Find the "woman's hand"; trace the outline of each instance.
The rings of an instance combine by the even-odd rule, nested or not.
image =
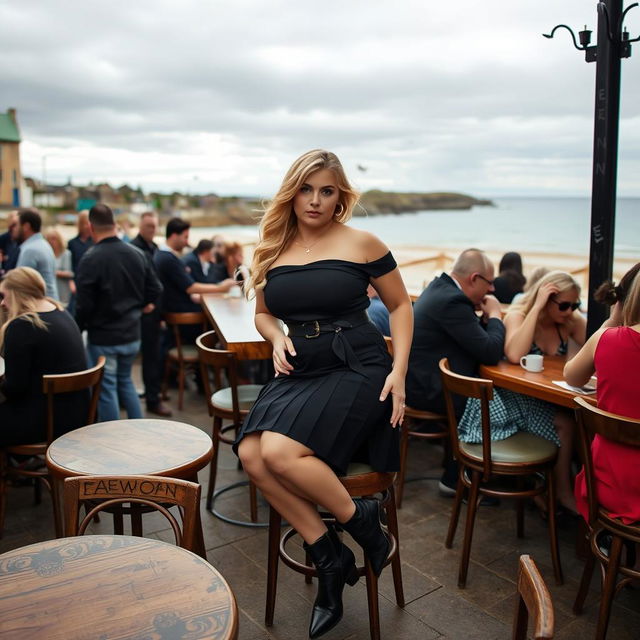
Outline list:
[[[390,392],[392,396],[393,407],[390,422],[392,427],[394,428],[403,422],[405,409],[405,377],[398,372],[392,371],[387,377],[379,399],[384,402]]]
[[[553,283],[548,282],[539,287],[536,295],[536,299],[533,308],[539,311],[543,309],[552,295],[559,293],[559,288]]]
[[[273,360],[276,377],[280,374],[289,375],[294,368],[287,359],[286,354],[288,353],[294,357],[296,354],[293,344],[290,338],[281,333],[273,342]]]

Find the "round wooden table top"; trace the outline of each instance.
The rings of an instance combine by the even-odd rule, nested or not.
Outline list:
[[[176,478],[191,478],[210,461],[213,451],[211,438],[199,428],[179,422],[159,419],[133,419],[98,423],[74,430],[56,439],[50,446],[46,454],[47,465],[52,473],[59,477],[69,477],[83,475],[161,475]]]
[[[0,637],[51,640],[119,639],[178,640],[237,639],[238,614],[234,596],[227,582],[209,563],[187,550],[156,540],[128,536],[96,535],[51,540],[16,549],[0,556]]]

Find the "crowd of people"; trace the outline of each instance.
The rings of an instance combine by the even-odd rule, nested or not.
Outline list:
[[[42,235],[39,212],[28,208],[10,216],[8,233],[0,237],[3,273],[0,296],[9,316],[0,329],[0,343],[7,366],[0,412],[0,444],[38,439],[41,414],[39,379],[44,372],[79,371],[88,364],[80,332],[85,331],[89,365],[107,357],[99,411],[100,421],[117,419],[123,406],[129,418],[142,417],[139,398],[130,376],[134,359],[141,352],[147,412],[170,417],[171,411],[160,398],[160,378],[168,337],[163,339],[162,313],[200,311],[200,294],[224,292],[241,285],[256,301],[256,328],[273,346],[274,376],[264,387],[239,432],[234,447],[246,472],[271,504],[298,532],[320,578],[308,633],[314,639],[334,627],[342,616],[342,588],[357,581],[353,552],[318,515],[317,505],[334,515],[339,526],[361,545],[379,576],[391,546],[375,499],[351,498],[338,478],[352,461],[365,460],[378,472],[399,469],[398,430],[407,404],[416,409],[445,413],[439,362],[445,356],[453,372],[477,377],[480,365],[495,365],[503,358],[515,363],[528,354],[565,356],[567,382],[580,386],[596,371],[598,402],[605,410],[640,419],[636,398],[640,383],[640,262],[616,285],[605,283],[597,298],[612,305],[612,313],[601,329],[587,340],[580,286],[568,272],[538,270],[525,279],[521,255],[511,252],[502,257],[497,277],[486,253],[472,247],[459,254],[450,271],[435,278],[412,305],[391,251],[378,237],[346,225],[359,199],[335,154],[315,149],[295,160],[263,216],[250,270],[245,266],[242,246],[218,236],[200,241],[188,254],[190,223],[177,217],[166,222],[164,243],[157,245],[158,217],[153,211],[142,214],[136,237],[120,229],[110,208],[100,203],[78,217],[78,235],[67,244],[55,229]],[[496,388],[490,405],[491,439],[502,440],[521,430],[546,439],[560,447],[555,471],[559,506],[569,515],[586,514],[583,476],[572,477],[574,418],[569,411],[522,394]],[[638,453],[599,440],[593,446],[602,504],[630,522],[640,520],[640,486],[637,479]],[[479,401],[456,398],[455,407],[461,441],[482,442]],[[457,462],[448,460],[439,485],[442,495],[454,496],[458,480]],[[393,359],[389,354],[382,335],[392,337]],[[194,342],[199,328],[185,331],[185,339]],[[21,425],[19,433],[3,425]]]

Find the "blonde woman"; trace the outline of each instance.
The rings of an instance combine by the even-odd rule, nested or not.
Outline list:
[[[277,377],[265,386],[241,430],[236,445],[245,470],[277,511],[298,531],[318,572],[318,592],[312,611],[309,635],[315,639],[337,624],[342,615],[342,592],[345,582],[356,583],[354,555],[320,519],[316,505],[331,513],[363,548],[378,575],[389,552],[389,539],[380,524],[377,500],[352,500],[338,479],[358,452],[363,452],[376,471],[398,470],[398,425],[404,417],[404,382],[412,333],[412,307],[395,261],[385,244],[371,234],[346,226],[360,195],[350,185],[338,158],[333,153],[315,149],[295,160],[262,219],[247,289],[256,293],[256,328],[273,346],[273,362]],[[387,353],[383,337],[366,316],[368,283],[372,284],[390,312],[394,352],[393,363]],[[280,320],[288,324],[288,334],[284,333]]]
[[[505,355],[510,362],[519,363],[521,357],[527,354],[553,355],[566,356],[571,346],[579,348],[585,342],[586,322],[580,311],[580,286],[569,274],[559,271],[552,271],[544,276],[528,291],[520,302],[512,306],[504,321],[506,331],[505,344]],[[544,401],[496,387],[490,406],[492,439],[497,440],[505,439],[518,431],[527,431],[552,441],[560,447],[555,470],[558,503],[572,514],[577,513],[570,472],[574,426],[573,416],[567,411]],[[479,402],[469,401],[459,425],[461,441],[469,442],[481,442]],[[543,499],[537,502],[539,508],[544,509]]]
[[[0,349],[5,361],[5,378],[0,384],[0,395],[4,399],[0,404],[0,446],[41,442],[45,439],[46,409],[45,397],[42,391],[42,374],[72,373],[86,369],[86,358],[80,332],[74,320],[62,307],[60,303],[45,296],[45,282],[38,272],[28,267],[20,267],[10,271],[0,284],[0,302],[9,319],[0,327]],[[56,399],[56,413],[55,434],[59,435],[83,424],[88,410],[88,392],[61,394]]]
[[[75,285],[73,280],[74,274],[72,268],[72,258],[71,253],[66,247],[66,243],[61,233],[55,228],[50,228],[45,234],[45,238],[52,247],[56,260],[56,279],[59,299],[65,306],[68,306],[71,296],[75,291]]]

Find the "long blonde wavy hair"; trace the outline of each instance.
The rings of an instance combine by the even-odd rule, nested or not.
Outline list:
[[[265,210],[259,226],[259,241],[254,251],[251,269],[251,277],[246,288],[248,293],[264,287],[266,283],[266,274],[270,267],[289,244],[297,232],[297,222],[292,203],[295,195],[311,173],[325,168],[334,172],[340,194],[339,203],[333,218],[336,222],[345,223],[351,218],[353,210],[361,195],[350,185],[340,161],[334,153],[318,149],[303,154],[294,162],[286,174],[278,191]]]
[[[512,305],[508,313],[518,313],[526,317],[531,310],[535,302],[538,291],[540,287],[547,283],[551,283],[557,286],[560,294],[574,289],[580,296],[581,288],[577,281],[569,274],[560,270],[555,270],[549,272],[537,281],[525,294],[519,301]],[[544,309],[539,316],[539,320],[543,317]]]
[[[8,298],[8,318],[0,328],[0,351],[3,347],[5,333],[9,324],[18,317],[30,322],[35,326],[41,329],[47,329],[46,323],[41,319],[36,310],[37,303],[44,299],[52,303],[57,309],[62,310],[63,306],[58,302],[46,296],[46,286],[44,280],[38,271],[30,267],[20,267],[9,271],[2,282],[4,291],[11,294]]]

